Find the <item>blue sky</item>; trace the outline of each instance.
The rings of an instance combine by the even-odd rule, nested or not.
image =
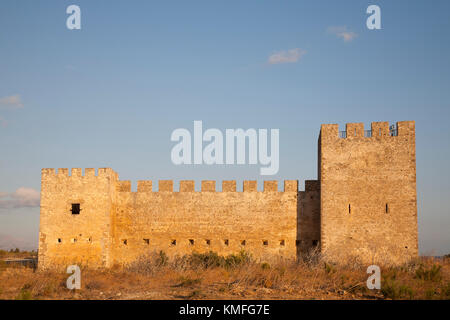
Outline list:
[[[8,208],[0,209],[0,234],[15,236],[37,244],[39,212],[33,190],[40,190],[40,169],[44,167],[111,167],[120,174],[121,179],[132,180],[134,190],[138,179],[194,179],[198,181],[205,179],[257,179],[262,183],[258,166],[174,166],[170,160],[170,133],[177,128],[192,128],[194,120],[202,120],[204,128],[280,128],[280,171],[269,179],[299,179],[303,189],[303,180],[317,178],[317,138],[321,123],[339,123],[342,129],[347,122],[364,122],[368,130],[371,121],[416,120],[417,173],[420,249],[422,253],[450,253],[450,172],[448,165],[450,158],[450,92],[450,2],[446,1],[123,1],[17,1],[3,0],[0,4],[0,196],[10,201]],[[381,6],[382,30],[367,30],[366,25],[366,9],[371,3]],[[71,3],[81,7],[81,30],[68,30],[66,9]],[[269,63],[272,55],[295,49],[301,54],[284,63]]]

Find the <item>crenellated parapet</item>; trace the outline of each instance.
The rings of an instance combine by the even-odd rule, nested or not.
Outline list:
[[[43,168],[41,171],[41,176],[44,178],[61,177],[77,179],[77,178],[108,177],[112,177],[118,180],[118,175],[115,171],[110,168],[99,168],[97,174],[95,168],[88,168],[84,169],[84,175],[83,173],[83,169],[79,168],[72,168],[69,172],[69,168],[58,168],[57,170],[53,168]]]
[[[321,135],[322,139],[347,139],[350,141],[354,139],[359,139],[364,138],[377,140],[380,139],[394,139],[397,137],[415,137],[415,121],[401,121],[390,127],[389,122],[372,122],[369,130],[365,130],[364,123],[346,123],[344,131],[339,131],[339,126],[336,124],[322,124],[321,129]]]
[[[150,180],[138,180],[137,193],[160,192],[166,193],[168,192],[219,192],[216,188],[217,182],[214,180],[205,180],[201,181],[201,191],[195,191],[195,180],[181,180],[179,183],[179,191],[174,190],[174,180],[158,180],[158,191],[153,191],[153,182]],[[257,180],[247,180],[243,182],[243,192],[294,192],[298,192],[298,180],[284,180],[284,191],[278,191],[278,181],[272,180],[263,182],[263,191],[258,191]],[[237,192],[237,185],[236,180],[226,180],[222,182],[222,192]],[[131,187],[131,181],[127,180],[123,181],[116,181],[116,192],[132,192]]]

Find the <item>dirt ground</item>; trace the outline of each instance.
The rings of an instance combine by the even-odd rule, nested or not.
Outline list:
[[[366,283],[368,276],[366,266],[352,265],[335,265],[319,261],[311,262],[293,262],[281,261],[273,263],[258,263],[244,257],[235,256],[230,259],[211,254],[207,254],[184,257],[176,261],[170,261],[160,254],[144,258],[133,265],[123,268],[116,267],[108,270],[91,270],[81,267],[81,290],[68,290],[65,283],[70,275],[63,270],[38,272],[35,268],[17,265],[13,266],[0,264],[0,299],[164,299],[335,299],[450,299],[450,259],[420,258],[406,265],[393,267],[381,267],[381,290],[368,290]]]

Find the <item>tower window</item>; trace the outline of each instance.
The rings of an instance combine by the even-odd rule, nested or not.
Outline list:
[[[208,247],[211,243],[211,240],[209,239],[204,240],[206,241],[206,245],[208,245]]]
[[[312,244],[313,246],[317,246],[318,244],[318,240],[312,240]]]
[[[280,240],[280,246],[285,246],[285,240]]]
[[[351,211],[351,206],[349,203],[348,208],[348,212],[350,215]]]
[[[246,244],[246,240],[242,240],[241,243],[242,246],[245,246]]]
[[[149,245],[149,239],[143,239],[144,243],[147,245]]]
[[[174,239],[172,240],[171,241],[171,245],[174,246],[176,245],[176,240]]]
[[[127,239],[123,239],[122,241],[124,245],[127,245]]]
[[[263,244],[264,246],[268,246],[268,240],[263,240]]]
[[[296,240],[295,244],[296,242],[296,246],[300,246],[301,244],[301,240]]]
[[[80,214],[81,209],[80,208],[80,204],[78,203],[73,203],[72,206],[71,212],[73,215],[77,215]]]
[[[57,243],[62,243],[62,239],[60,238],[58,238],[57,241]]]
[[[385,213],[389,213],[389,207],[387,202],[385,205]]]
[[[224,243],[227,247],[229,245],[229,241],[230,240],[226,239],[225,238]]]
[[[194,239],[189,239],[189,243],[190,245],[194,245],[195,241],[194,243]]]

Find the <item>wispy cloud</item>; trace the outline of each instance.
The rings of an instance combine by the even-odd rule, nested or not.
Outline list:
[[[358,35],[355,32],[348,30],[346,26],[332,26],[327,29],[327,32],[334,35],[339,38],[343,39],[344,42],[350,42],[355,39]]]
[[[31,188],[21,187],[14,192],[10,193],[4,192],[0,192],[0,209],[7,209],[27,207],[38,207],[40,204],[40,193],[36,190]]]
[[[306,51],[299,48],[293,48],[295,49],[290,49],[286,51],[285,50],[276,52],[270,55],[268,59],[268,63],[271,64],[292,63],[293,63],[297,62],[305,53],[306,55]]]
[[[23,108],[23,104],[20,95],[16,94],[17,95],[8,96],[1,98],[0,99],[0,108],[5,108],[16,109]]]

